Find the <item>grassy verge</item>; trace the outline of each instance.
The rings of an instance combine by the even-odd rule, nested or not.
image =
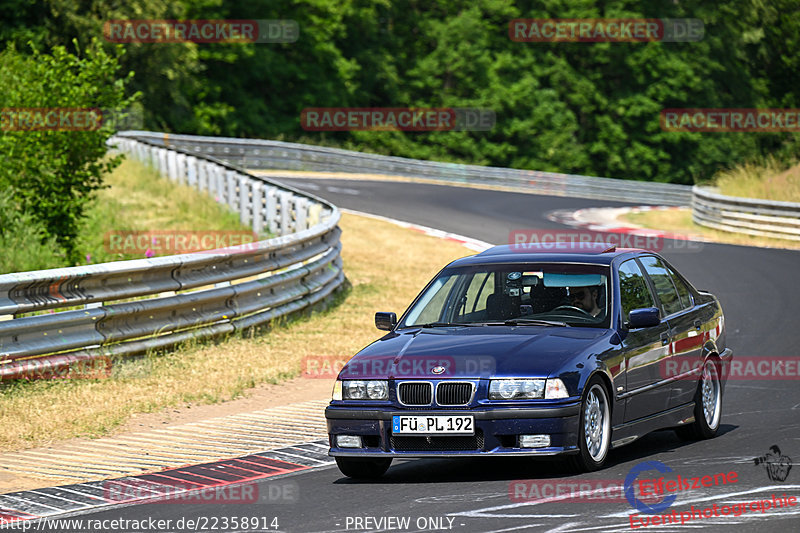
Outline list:
[[[768,159],[763,165],[746,164],[717,175],[714,182],[722,194],[740,197],[757,198],[780,201],[800,202],[800,164],[784,170],[774,159]],[[800,249],[800,243],[788,240],[755,236],[717,230],[698,225],[693,222],[690,208],[681,210],[647,211],[622,215],[622,220],[642,227],[656,229],[687,235],[697,235],[714,242],[751,246]]]
[[[695,224],[692,219],[691,209],[673,209],[662,211],[657,210],[626,214],[619,218],[625,221],[642,227],[656,229],[686,235],[693,235],[700,236],[710,241],[715,242],[748,246],[800,249],[800,243],[794,241],[754,236],[721,231]]]
[[[739,197],[756,198],[779,201],[800,202],[800,165],[796,165],[788,169],[784,169],[773,159],[768,159],[763,165],[745,164],[729,171],[720,173],[715,180],[715,184],[722,194]]]
[[[374,311],[402,311],[430,278],[447,262],[470,253],[458,244],[422,235],[385,222],[345,214],[341,222],[344,268],[352,287],[342,303],[324,312],[275,328],[268,334],[250,339],[234,338],[218,344],[193,344],[162,356],[151,356],[126,363],[114,369],[110,378],[99,380],[66,380],[11,384],[0,389],[0,450],[7,451],[32,447],[67,438],[108,434],[138,412],[157,412],[167,407],[188,404],[209,404],[233,399],[247,394],[248,389],[260,383],[276,383],[299,374],[302,360],[308,356],[349,356],[380,336],[373,323]]]
[[[248,232],[249,228],[241,225],[238,216],[206,194],[185,185],[180,185],[163,178],[157,171],[134,160],[127,159],[105,180],[109,187],[97,192],[96,200],[88,211],[80,240],[80,249],[95,263],[144,257],[140,250],[128,252],[129,248],[123,245],[115,247],[109,246],[108,234],[112,232],[168,232],[189,231],[198,232],[237,231]],[[160,250],[155,244],[152,248],[154,255],[169,255],[176,250]]]
[[[84,263],[96,263],[145,257],[145,250],[127,246],[110,246],[108,237],[111,233],[132,232],[158,232],[187,231],[208,232],[231,231],[243,234],[250,230],[240,224],[239,217],[207,195],[187,186],[176,184],[161,177],[156,171],[134,160],[126,160],[106,178],[107,188],[98,191],[87,210],[77,241],[77,246]],[[22,227],[0,237],[0,244],[4,252],[0,257],[0,273],[14,272],[71,266],[62,253],[55,252],[55,243],[42,240],[42,230],[30,221],[15,221]],[[153,255],[168,255],[174,251],[160,251],[158,246],[153,246]],[[1,194],[0,206],[7,210]]]

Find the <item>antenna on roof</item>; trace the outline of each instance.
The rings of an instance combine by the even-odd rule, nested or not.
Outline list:
[[[613,245],[603,250],[601,253],[608,253],[615,252],[616,250],[616,245]]]

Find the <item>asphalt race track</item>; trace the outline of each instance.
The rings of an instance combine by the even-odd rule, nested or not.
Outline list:
[[[542,531],[631,531],[632,505],[617,493],[606,499],[589,490],[584,500],[530,501],[531,483],[518,481],[564,479],[564,483],[588,484],[593,490],[602,480],[622,483],[632,468],[643,461],[661,461],[684,479],[736,471],[736,482],[678,493],[676,501],[661,514],[691,515],[690,509],[729,506],[786,495],[800,497],[800,389],[796,380],[729,380],[724,398],[722,426],[715,440],[683,443],[670,431],[656,432],[611,452],[608,468],[588,475],[564,474],[560,462],[521,458],[396,461],[385,477],[376,482],[355,482],[341,476],[336,466],[325,466],[262,482],[258,487],[264,495],[277,486],[290,487],[295,496],[274,504],[213,506],[209,505],[148,504],[107,510],[79,518],[172,519],[210,517],[265,517],[260,526],[217,531],[269,531],[274,516],[280,531],[299,532],[346,531],[446,531],[469,532]],[[690,250],[663,251],[664,255],[699,288],[709,290],[721,299],[726,317],[727,341],[737,359],[746,356],[769,357],[800,355],[800,252],[711,244],[704,244]],[[291,179],[286,182],[323,197],[343,208],[383,215],[495,243],[507,242],[509,230],[528,228],[559,228],[544,216],[552,210],[615,205],[609,202],[400,182]],[[726,530],[800,531],[800,506],[765,509],[766,505],[748,507],[740,516],[685,519],[685,524],[637,526],[646,531]],[[788,462],[794,457],[794,467],[784,464],[781,479],[770,480],[764,465],[756,465],[754,459],[767,453],[776,444]],[[378,309],[400,313],[403,309]],[[171,531],[190,531],[172,526]]]

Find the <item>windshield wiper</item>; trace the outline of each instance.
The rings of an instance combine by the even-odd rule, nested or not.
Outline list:
[[[473,323],[460,323],[438,322],[431,322],[431,323],[411,325],[406,327],[434,328],[439,327],[450,327],[463,326],[467,327],[470,326],[477,326],[481,324]]]
[[[510,326],[517,325],[535,325],[548,326],[567,327],[571,327],[566,322],[554,321],[543,320],[539,319],[525,318],[517,318],[513,319],[505,320],[504,325]]]

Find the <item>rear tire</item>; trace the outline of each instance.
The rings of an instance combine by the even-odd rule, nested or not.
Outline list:
[[[392,458],[384,459],[337,457],[335,459],[338,467],[341,473],[348,477],[356,479],[375,479],[381,477],[388,469],[392,462]]]
[[[704,363],[701,376],[695,396],[694,422],[674,429],[677,436],[683,440],[700,440],[713,438],[717,433],[721,419],[721,402],[722,392],[719,375],[719,368],[714,360],[708,359]]]
[[[608,456],[611,439],[611,411],[608,393],[600,378],[594,376],[588,383],[585,388],[581,405],[579,426],[578,453],[570,457],[573,468],[581,472],[591,472],[602,468]]]

